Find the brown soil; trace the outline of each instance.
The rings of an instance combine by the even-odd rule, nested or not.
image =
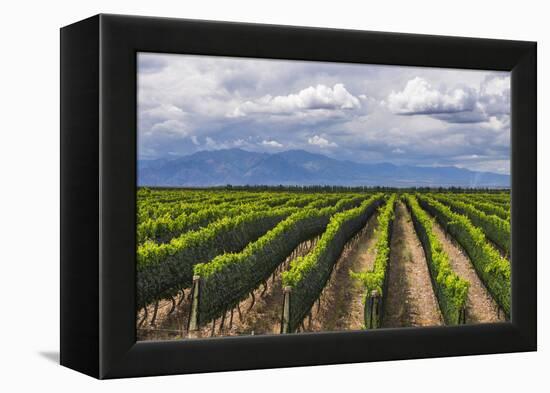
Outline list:
[[[466,323],[483,323],[504,321],[504,313],[500,311],[498,306],[478,276],[472,264],[467,255],[455,240],[443,230],[436,220],[434,223],[434,232],[442,243],[444,251],[449,255],[452,268],[458,275],[469,282],[468,298],[466,306]]]
[[[143,310],[140,310],[137,317],[137,341],[148,340],[155,340],[176,339],[183,338],[185,334],[185,330],[190,309],[189,289],[184,290],[183,301],[180,294],[175,298],[176,302],[176,308],[171,314],[169,313],[173,303],[169,300],[163,300],[159,302],[157,313],[154,324],[152,324],[154,309],[154,304],[147,306],[147,318],[143,320],[144,314]]]
[[[397,202],[396,206],[391,243],[390,261],[382,326],[386,328],[420,326],[430,326],[443,325],[444,323],[431,282],[428,266],[422,246],[416,234],[410,214],[401,202]]]
[[[264,287],[262,286],[254,291],[254,303],[252,303],[252,296],[250,296],[244,301],[239,304],[240,316],[236,307],[233,312],[233,321],[230,325],[231,316],[231,312],[227,313],[225,318],[223,331],[220,331],[221,323],[221,319],[216,320],[217,326],[214,336],[252,335],[263,334],[278,334],[280,331],[280,321],[282,310],[282,305],[283,293],[281,281],[281,273],[287,269],[287,265],[284,265],[283,269],[270,278],[267,283],[267,288],[264,293]],[[204,337],[205,333],[211,336],[212,322],[201,333]]]
[[[318,302],[312,307],[312,319],[306,318],[303,331],[312,331],[361,330],[364,325],[364,311],[363,298],[364,290],[360,282],[351,278],[349,274],[350,270],[355,272],[372,271],[376,254],[374,247],[377,239],[378,213],[374,213],[366,225],[347,245],[339,260],[336,264],[330,279],[323,291]]]

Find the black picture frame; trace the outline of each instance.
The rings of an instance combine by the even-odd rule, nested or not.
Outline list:
[[[101,14],[62,28],[61,33],[61,364],[97,378],[110,378],[343,363],[527,351],[537,349],[536,139],[537,82],[536,75],[536,42],[371,32]],[[136,174],[136,55],[138,51],[265,58],[511,71],[512,231],[512,315],[509,323],[473,325],[456,327],[433,327],[222,338],[150,342],[136,342],[135,322]]]

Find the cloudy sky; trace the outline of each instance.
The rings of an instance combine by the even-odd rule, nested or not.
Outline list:
[[[277,152],[293,149],[302,149],[336,158],[362,162],[387,162],[427,166],[453,165],[470,169],[506,173],[510,173],[510,81],[508,72],[501,72],[335,63],[140,53],[138,59],[138,159],[173,158],[203,150],[234,148],[263,152]]]

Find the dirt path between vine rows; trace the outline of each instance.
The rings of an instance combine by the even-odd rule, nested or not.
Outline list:
[[[421,326],[434,326],[443,325],[444,323],[431,282],[429,270],[423,249],[415,231],[410,214],[402,202],[397,202],[391,242],[390,261],[382,326],[387,328]]]
[[[361,283],[351,278],[349,274],[350,270],[355,272],[372,271],[376,254],[374,247],[376,243],[377,236],[376,229],[378,225],[378,212],[374,212],[363,229],[351,239],[336,265],[329,281],[325,287],[320,298],[320,302],[313,306],[311,324],[307,317],[304,323],[304,331],[324,331],[359,330],[363,328],[364,322],[364,311],[363,298],[364,290]]]
[[[282,271],[287,271],[286,265],[283,270],[275,274],[268,282],[268,288],[262,297],[263,287],[255,291],[255,301],[251,310],[247,311],[252,303],[252,298],[250,297],[239,305],[242,315],[242,319],[238,318],[237,311],[234,312],[234,322],[232,328],[224,330],[223,335],[247,335],[270,334],[276,334],[280,333],[280,322],[282,310],[283,295],[282,282]]]
[[[434,232],[443,245],[444,251],[448,254],[452,268],[458,275],[469,282],[468,298],[466,306],[466,323],[469,324],[495,322],[505,321],[504,314],[501,310],[499,317],[499,307],[486,288],[478,276],[471,262],[466,254],[457,242],[440,227],[436,220],[434,223]]]

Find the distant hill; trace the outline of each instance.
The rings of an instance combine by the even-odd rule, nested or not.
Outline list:
[[[338,160],[301,150],[291,150],[274,154],[250,152],[240,149],[226,149],[213,151],[203,151],[175,159],[143,160],[138,161],[138,182],[140,186],[175,186],[200,187],[226,185],[322,185],[416,187],[426,186],[439,187],[482,187],[501,188],[510,186],[510,179],[509,175],[472,171],[451,166],[445,167],[400,166],[388,163],[366,164]]]

